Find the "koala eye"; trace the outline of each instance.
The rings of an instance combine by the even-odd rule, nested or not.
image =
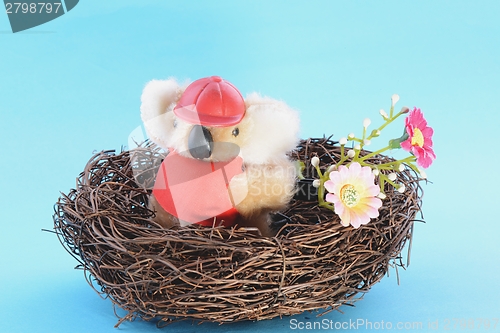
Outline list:
[[[239,135],[239,130],[240,129],[237,128],[233,129],[232,134],[235,138],[236,137]]]
[[[177,126],[177,121],[175,118],[173,122],[173,127],[176,128]]]

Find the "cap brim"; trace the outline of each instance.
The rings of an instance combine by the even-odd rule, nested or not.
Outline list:
[[[176,116],[185,121],[192,124],[205,126],[216,127],[223,127],[235,125],[239,123],[242,119],[244,117],[244,113],[233,116],[222,116],[202,114],[198,113],[195,106],[191,105],[192,106],[178,107],[174,108],[173,112]]]

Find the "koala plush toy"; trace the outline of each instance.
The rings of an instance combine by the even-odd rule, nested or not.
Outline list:
[[[253,93],[244,100],[239,91],[229,82],[217,76],[213,76],[194,81],[186,87],[181,86],[174,79],[150,81],[145,87],[141,99],[141,116],[150,139],[168,152],[160,167],[150,199],[150,207],[155,213],[154,220],[165,228],[188,225],[193,223],[208,226],[236,226],[250,229],[257,228],[263,236],[272,237],[269,213],[284,209],[295,192],[296,170],[294,162],[286,155],[297,146],[299,123],[298,113],[282,102]]]

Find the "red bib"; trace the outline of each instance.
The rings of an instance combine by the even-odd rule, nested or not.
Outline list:
[[[181,156],[175,151],[170,151],[160,166],[153,189],[153,193],[160,205],[169,213],[183,221],[208,226],[233,226],[238,213],[234,207],[234,203],[228,188],[231,179],[242,172],[243,160],[239,157],[227,162],[207,162]]]

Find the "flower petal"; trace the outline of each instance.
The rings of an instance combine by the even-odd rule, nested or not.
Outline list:
[[[335,183],[331,180],[329,180],[324,183],[324,185],[325,189],[329,192],[331,193],[335,193],[334,191],[335,187]]]
[[[411,146],[412,148],[411,141],[411,135],[410,138],[407,140],[403,142],[401,142],[401,147],[405,150],[407,151],[411,151]]]
[[[426,127],[427,125],[427,121],[424,119],[423,114],[420,109],[415,107],[410,113],[408,117],[409,117],[409,120],[413,126],[414,127],[422,128],[422,129]]]
[[[381,208],[382,204],[382,200],[380,198],[376,197],[371,197],[367,198],[363,198],[362,200],[360,200],[359,206],[360,208],[358,209],[366,209],[366,206],[369,206],[374,208],[377,209],[377,210]]]
[[[422,129],[420,129],[425,139],[429,138],[430,139],[432,137],[433,133],[434,133],[432,128],[430,127],[426,127]]]
[[[353,214],[353,216],[351,218],[351,222],[350,222],[353,227],[357,229],[358,228],[359,228],[363,221],[362,220],[361,216],[357,215],[358,214]]]
[[[347,208],[338,198],[337,196],[334,200],[335,200],[334,205],[334,211],[337,215],[342,216]]]
[[[359,210],[358,214],[361,214],[366,215],[370,218],[375,218],[379,216],[379,210],[380,206],[379,206],[375,203],[368,202],[364,202],[359,204],[359,208],[356,209]],[[381,200],[377,198],[372,198],[377,200],[382,201]]]
[[[377,185],[374,185],[367,187],[365,190],[364,196],[369,196],[373,197],[377,196],[380,192],[380,187]]]
[[[369,223],[370,219],[366,214],[357,214],[354,212],[352,212],[351,215],[351,224],[354,228],[358,228],[362,225]]]
[[[335,197],[337,197],[333,194],[329,193],[327,193],[325,199],[327,202],[334,203],[335,201]]]
[[[349,209],[345,209],[342,213],[342,214],[339,215],[341,219],[341,224],[344,226],[349,226],[351,222],[351,217]]]
[[[358,162],[353,162],[350,166],[349,168],[349,172],[351,176],[355,176],[354,175],[358,176],[360,174],[361,170],[362,169],[360,164]]]
[[[360,176],[364,179],[362,180],[370,181],[373,176],[372,169],[370,167],[366,166],[365,166],[361,168],[361,171]]]

